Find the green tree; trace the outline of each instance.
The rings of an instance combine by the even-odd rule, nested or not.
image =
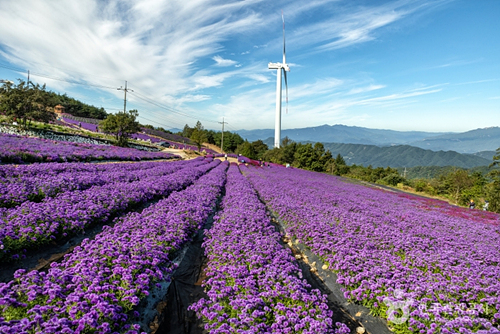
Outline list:
[[[493,157],[493,161],[489,166],[490,168],[500,166],[500,147],[498,148],[497,148],[494,156]]]
[[[252,144],[247,141],[245,141],[245,142],[239,145],[236,151],[236,153],[254,160],[257,159],[257,155],[252,145]]]
[[[207,142],[207,137],[204,128],[199,120],[197,122],[191,134],[190,138],[193,143],[197,146],[199,151],[201,151],[201,147],[203,143]]]
[[[295,152],[293,165],[296,167],[309,170],[314,170],[313,167],[314,162],[317,160],[317,157],[311,143],[305,144],[301,144],[299,143]]]
[[[444,184],[448,191],[448,194],[451,195],[455,202],[459,204],[465,205],[469,202],[470,198],[462,197],[462,192],[467,189],[472,187],[474,184],[474,179],[470,177],[467,171],[462,169],[458,169],[453,171],[446,175],[444,180]]]
[[[189,127],[189,126],[190,125],[186,124],[183,129],[182,133],[181,134],[183,137],[190,138],[194,129],[194,128]]]
[[[268,150],[268,146],[261,140],[258,140],[253,142],[252,141],[251,145],[255,153],[256,158],[254,159],[262,159],[264,153]]]
[[[106,133],[114,134],[118,146],[127,146],[130,135],[139,131],[140,131],[140,126],[136,119],[139,115],[137,110],[130,110],[127,112],[120,112],[116,114],[109,114],[106,119],[99,123],[99,129]]]
[[[281,147],[285,147],[292,143],[293,143],[293,139],[292,141],[288,136],[285,136],[281,141]]]
[[[214,145],[217,145],[215,139],[215,131],[211,130],[208,130],[204,133],[206,133],[207,139],[207,143]],[[220,147],[220,143],[218,146]]]
[[[295,158],[295,154],[297,149],[297,143],[293,141],[290,141],[285,145],[280,148],[282,151],[282,160],[284,160],[280,163],[287,164],[293,164]]]
[[[500,213],[500,170],[494,170],[489,174],[493,179],[493,181],[487,185],[485,188],[486,199],[490,202],[488,210],[495,212]]]
[[[403,184],[407,183],[405,178],[404,178],[396,172],[397,173],[390,173],[386,175],[379,181],[376,181],[382,184],[393,186],[397,186],[399,183],[403,183]]]
[[[282,148],[274,148],[272,149],[267,151],[263,154],[262,159],[264,161],[272,162],[282,164],[284,163],[283,154],[283,152]]]
[[[28,121],[33,121],[48,122],[56,117],[51,111],[48,104],[49,101],[47,92],[45,90],[45,85],[41,86],[39,84],[27,83],[23,80],[19,80],[19,84],[15,85],[9,82],[4,84],[0,88],[0,94],[1,98],[0,103],[0,109],[5,110],[7,116],[18,122],[22,127],[27,128],[29,125]]]
[[[349,168],[346,164],[344,158],[339,154],[338,154],[335,159],[330,159],[330,160],[327,164],[326,170],[327,172],[337,176],[344,175],[348,173],[349,173]]]
[[[335,163],[338,165],[346,165],[346,163],[344,159],[340,153],[336,156],[335,161]]]
[[[486,186],[486,197],[490,204],[488,210],[491,211],[500,213],[500,169],[493,169],[488,175],[494,180]],[[494,155],[492,164],[490,164],[489,168],[500,166],[500,148],[498,148],[495,155]]]

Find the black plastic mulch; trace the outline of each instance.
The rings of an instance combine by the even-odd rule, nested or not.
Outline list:
[[[208,229],[213,225],[211,220],[204,227],[197,232],[189,246],[183,259],[179,266],[172,275],[172,280],[166,296],[166,307],[161,313],[162,315],[159,326],[155,333],[158,334],[201,334],[206,333],[202,320],[198,319],[195,312],[187,310],[188,306],[207,296],[204,292],[201,283],[203,279],[203,269],[206,264],[206,259],[202,245],[204,234],[204,230]]]

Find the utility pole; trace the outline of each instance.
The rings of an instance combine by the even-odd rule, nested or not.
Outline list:
[[[129,91],[133,92],[133,90],[127,88],[127,81],[125,81],[125,88],[119,87],[121,88],[117,88],[117,90],[124,90],[124,114],[126,111],[126,99],[127,91]]]
[[[217,122],[220,124],[222,124],[222,131],[221,146],[221,153],[225,152],[223,150],[223,142],[224,128],[224,124],[229,124],[226,122],[224,122],[224,117],[223,116],[223,121],[221,122]]]

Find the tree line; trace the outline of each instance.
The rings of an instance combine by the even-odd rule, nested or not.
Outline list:
[[[0,86],[0,111],[6,116],[20,124],[24,128],[28,127],[32,121],[38,121],[47,123],[55,119],[54,107],[60,105],[64,107],[66,113],[79,117],[84,117],[100,119],[106,118],[107,114],[104,108],[98,108],[81,102],[73,98],[46,90],[46,86],[25,81],[19,79],[18,85],[11,82],[7,82]]]
[[[223,146],[222,151],[229,153],[235,153],[240,145],[244,143],[244,139],[239,135],[235,133],[228,131],[224,131],[223,138],[222,137],[222,131],[206,130],[199,120],[194,127],[190,127],[187,123],[182,130],[176,134],[189,139],[198,147],[199,151],[204,142],[221,148],[222,138],[223,140]]]

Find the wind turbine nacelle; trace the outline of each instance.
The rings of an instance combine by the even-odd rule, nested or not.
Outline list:
[[[268,63],[268,69],[279,69],[283,68],[282,64],[280,63]]]

